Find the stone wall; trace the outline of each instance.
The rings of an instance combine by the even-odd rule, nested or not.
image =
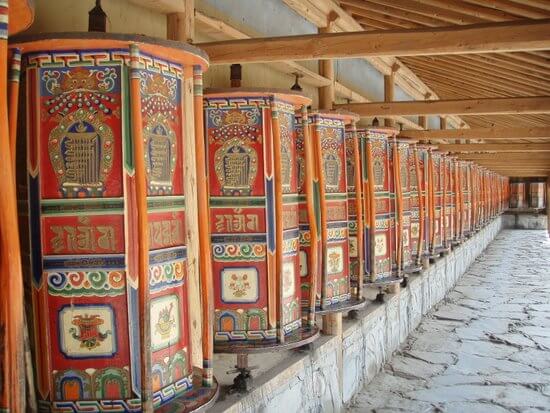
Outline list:
[[[522,229],[547,230],[547,222],[548,218],[547,215],[527,212],[512,212],[508,211],[502,215],[502,223],[503,229]]]
[[[356,393],[373,378],[385,363],[418,325],[422,317],[452,289],[456,282],[499,232],[502,226],[502,217],[499,216],[483,229],[418,275],[410,278],[408,287],[393,295],[388,295],[384,304],[369,303],[355,320],[345,318],[343,337],[324,336],[311,345],[311,350],[290,351],[270,369],[260,373],[253,371],[255,378],[253,391],[245,395],[224,395],[211,409],[216,412],[251,412],[255,411],[285,413],[300,412],[340,412]],[[216,376],[220,378],[226,374],[219,367],[230,363],[217,363]],[[269,353],[256,359],[257,364],[272,357]],[[229,361],[230,356],[220,356]]]

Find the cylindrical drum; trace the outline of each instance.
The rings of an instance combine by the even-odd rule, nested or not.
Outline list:
[[[466,161],[460,161],[462,194],[463,211],[462,212],[462,233],[467,236],[471,232],[472,228],[472,212],[471,189],[471,167],[470,162]]]
[[[430,245],[432,254],[438,254],[445,250],[444,241],[445,223],[444,204],[445,164],[441,153],[430,149],[430,156],[429,165],[431,185],[430,186],[430,209],[433,216],[432,223],[431,238]]]
[[[414,181],[416,212],[415,223],[418,224],[418,198],[416,172],[416,168],[411,169],[411,165],[414,165],[414,146],[409,141],[398,139],[395,141],[396,149],[393,154],[397,165],[394,169],[396,174],[396,207],[397,259],[401,269],[406,274],[414,273],[422,268],[415,262],[413,262],[412,221],[413,223],[412,199],[413,177]],[[416,231],[414,248],[418,248],[418,231]]]
[[[348,200],[348,190],[351,189],[355,195],[355,156],[358,151],[356,134],[351,129],[346,138],[346,126],[357,120],[356,114],[318,111],[309,114],[309,132],[313,145],[313,152],[316,162],[314,175],[318,178],[315,191],[319,197],[311,207],[317,210],[320,227],[320,266],[318,274],[317,303],[317,313],[323,313],[346,310],[356,305],[362,306],[365,302],[360,295],[360,286],[354,281],[352,292],[351,271],[355,270],[355,279],[358,279],[361,263],[357,235],[358,225],[357,214],[358,204],[355,196]]]
[[[533,182],[529,184],[529,207],[534,208],[540,209],[545,207],[545,190],[546,184],[543,182]]]
[[[431,188],[433,185],[429,166],[430,164],[430,147],[427,145],[421,145],[416,145],[419,173],[419,180],[418,182],[420,191],[419,194],[419,220],[421,224],[419,231],[422,242],[421,254],[416,260],[420,260],[424,257],[430,255],[431,245],[431,233],[433,225],[433,214],[430,205],[430,200]]]
[[[241,349],[300,341],[304,332],[302,328],[300,280],[298,189],[299,174],[295,128],[295,111],[309,104],[310,99],[295,93],[277,90],[249,89],[207,90],[204,97],[204,121],[207,146],[212,242],[215,316],[214,329],[215,352],[236,352],[234,344]]]
[[[382,282],[400,279],[397,271],[395,221],[395,189],[393,165],[393,140],[397,132],[396,129],[371,127],[371,128],[358,130],[361,150],[361,156],[364,161],[363,166],[366,172],[363,176],[365,214],[366,238],[365,247],[367,252],[365,262],[365,270],[370,283]]]
[[[113,408],[123,411],[137,411],[150,407],[141,400],[152,400],[155,408],[173,401],[184,410],[181,395],[189,394],[194,386],[191,347],[185,215],[197,211],[186,211],[184,187],[185,159],[184,124],[195,120],[183,117],[184,77],[200,77],[208,62],[205,53],[186,44],[136,36],[95,33],[63,33],[24,37],[13,41],[12,48],[21,50],[26,104],[21,130],[26,132],[30,268],[32,279],[36,381],[41,409],[56,411],[98,411]],[[190,408],[208,401],[195,393]],[[208,306],[208,297],[203,295],[201,305]]]
[[[444,246],[449,247],[454,237],[455,217],[454,213],[455,205],[455,200],[454,181],[455,177],[453,171],[453,159],[447,155],[443,155],[444,185],[444,193],[443,197],[444,203],[443,205],[444,215]]]
[[[410,237],[411,259],[412,263],[416,265],[420,264],[422,255],[424,242],[423,222],[425,218],[424,203],[424,186],[422,172],[420,164],[421,152],[415,143],[411,143],[409,147],[408,156],[409,183],[410,185]]]
[[[523,182],[511,182],[510,185],[510,208],[525,208],[525,190],[526,184]]]

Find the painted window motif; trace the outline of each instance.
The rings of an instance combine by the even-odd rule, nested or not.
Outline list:
[[[246,268],[226,267],[221,272],[222,300],[226,303],[253,303],[257,301],[259,297],[259,287],[258,272],[256,268]]]
[[[161,350],[175,344],[180,340],[181,328],[180,305],[178,296],[174,294],[159,297],[151,300],[150,320],[151,326],[151,343],[153,351]]]
[[[115,317],[112,308],[107,305],[68,305],[59,310],[60,347],[61,351],[66,357],[75,358],[112,357],[116,352],[116,338]]]
[[[376,234],[375,237],[374,243],[375,255],[378,256],[386,256],[387,252],[387,249],[386,234]]]
[[[334,246],[327,248],[327,257],[326,266],[327,266],[326,270],[329,275],[341,273],[344,269],[344,265],[343,248],[340,246]]]
[[[283,283],[282,292],[284,298],[293,297],[295,293],[295,269],[294,262],[284,262],[283,265]]]

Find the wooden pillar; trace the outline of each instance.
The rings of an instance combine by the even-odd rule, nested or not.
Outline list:
[[[25,411],[25,378],[23,364],[24,347],[23,342],[23,288],[17,214],[17,205],[15,179],[10,144],[8,122],[8,54],[7,46],[9,6],[8,1],[0,1],[0,14],[3,18],[0,25],[0,191],[1,195],[0,206],[0,411]]]
[[[393,70],[392,73],[388,75],[384,75],[384,102],[390,102],[394,101],[394,97],[395,73]],[[393,127],[395,123],[394,119],[389,118],[385,118],[384,121],[385,126],[389,127]]]
[[[193,44],[195,32],[194,26],[195,22],[194,15],[194,0],[180,0],[184,2],[185,9],[185,13],[172,13],[167,15],[167,38],[173,40],[177,40]]]
[[[547,226],[549,237],[550,235],[550,175],[547,179],[546,184],[546,206],[547,222]]]
[[[421,128],[425,130],[429,129],[428,128],[428,117],[426,116],[419,116],[418,118],[418,122]]]
[[[189,316],[192,354],[192,365],[197,366],[202,366],[203,360],[201,341],[202,327],[201,311],[195,311],[201,308],[201,297],[199,265],[200,256],[199,239],[199,225],[196,214],[186,212],[185,217],[188,271],[189,307],[191,311]],[[189,67],[184,73],[183,98],[184,113],[183,138],[185,150],[184,155],[184,190],[186,202],[186,211],[198,211],[196,159],[194,113],[194,91],[193,68]],[[168,39],[189,42],[194,41],[194,12],[187,12],[194,10],[194,1],[184,0],[186,14],[176,13],[167,16],[167,33]]]
[[[332,109],[334,98],[334,73],[333,60],[331,59],[319,61],[319,73],[331,81],[330,85],[319,88],[319,109],[326,110]],[[342,335],[342,313],[336,313],[323,316],[323,327],[322,329],[324,334],[340,336]],[[329,33],[333,31],[334,23],[337,17],[337,16],[331,14],[327,18],[327,26],[324,28],[319,28],[319,33]]]

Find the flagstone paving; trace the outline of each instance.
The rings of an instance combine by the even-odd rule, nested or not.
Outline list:
[[[504,230],[468,270],[445,300],[429,314],[377,376],[355,397],[349,408],[349,412],[458,412],[463,413],[550,412],[550,242],[546,231],[520,230]]]

